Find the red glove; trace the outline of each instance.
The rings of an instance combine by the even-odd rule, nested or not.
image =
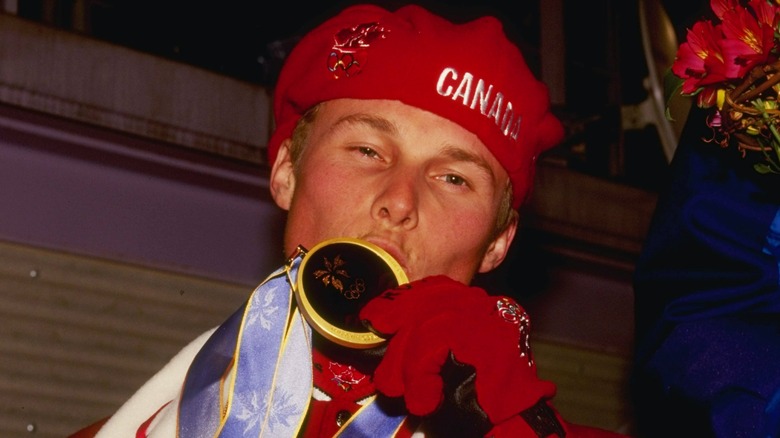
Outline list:
[[[482,288],[470,287],[444,276],[434,276],[389,290],[369,302],[360,312],[360,317],[373,330],[386,337],[390,337],[385,354],[374,374],[374,382],[379,392],[391,397],[402,397],[410,414],[423,416],[433,413],[447,396],[444,392],[446,385],[440,372],[452,355],[457,363],[472,366],[476,373],[474,384],[477,403],[492,425],[499,425],[554,395],[555,387],[552,383],[538,379],[528,344],[529,320],[523,309],[509,298],[488,295]]]

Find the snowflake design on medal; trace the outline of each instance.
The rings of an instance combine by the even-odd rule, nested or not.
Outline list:
[[[332,261],[325,257],[323,257],[323,262],[325,266],[325,269],[318,269],[313,272],[314,277],[321,280],[325,286],[331,286],[333,287],[343,294],[344,290],[344,284],[343,280],[349,279],[350,277],[347,271],[341,267],[346,264],[340,255],[336,255]]]
[[[344,298],[351,299],[358,299],[366,289],[365,282],[362,278],[358,278],[350,283],[351,277],[344,267],[346,263],[340,255],[336,255],[333,260],[323,257],[324,269],[315,270],[312,274],[315,278],[321,280],[325,286],[330,286],[336,289]],[[348,287],[345,283],[349,283]]]
[[[507,322],[517,325],[520,333],[518,345],[521,357],[527,357],[529,366],[532,366],[534,362],[531,354],[530,341],[530,317],[524,309],[512,299],[506,297],[502,297],[497,300],[496,307],[499,315]]]
[[[376,22],[360,24],[350,28],[343,29],[334,35],[334,44],[328,57],[327,64],[329,71],[333,73],[335,78],[348,77],[353,76],[359,73],[365,64],[369,48],[372,42],[385,36],[388,31]]]

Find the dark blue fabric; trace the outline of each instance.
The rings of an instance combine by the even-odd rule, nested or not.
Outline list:
[[[672,179],[661,196],[635,272],[636,366],[633,384],[640,434],[648,436],[711,436],[738,437],[777,436],[776,413],[764,413],[780,385],[780,284],[777,255],[767,250],[767,236],[780,208],[780,175],[760,176],[732,150],[701,141],[709,135],[702,113],[694,112],[688,122],[672,165]],[[672,421],[685,421],[683,428],[671,428]]]
[[[780,335],[776,318],[767,316],[735,317],[731,316],[705,319],[677,324],[640,370],[645,380],[636,395],[642,397],[637,406],[645,436],[746,437],[778,437],[777,411],[769,405],[780,387]]]

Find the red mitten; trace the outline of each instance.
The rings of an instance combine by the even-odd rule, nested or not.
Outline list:
[[[481,288],[467,286],[444,276],[434,276],[387,291],[371,301],[361,310],[360,317],[374,330],[383,336],[390,337],[385,355],[374,373],[374,381],[378,390],[389,397],[403,397],[410,414],[425,416],[434,412],[445,397],[443,392],[442,368],[452,355],[457,363],[471,365],[476,372],[475,385],[476,401],[493,425],[499,424],[533,406],[540,400],[552,397],[555,392],[554,384],[538,379],[528,346],[529,320],[524,310],[511,299],[489,295]]]

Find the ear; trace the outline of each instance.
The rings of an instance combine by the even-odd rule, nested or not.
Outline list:
[[[295,186],[295,178],[294,167],[291,159],[289,150],[291,143],[291,139],[286,139],[281,144],[274,163],[271,170],[270,181],[270,186],[271,194],[274,200],[279,207],[285,210],[289,210],[291,204]]]
[[[506,227],[490,244],[483,258],[478,272],[485,273],[494,269],[502,263],[507,254],[516,232],[518,224],[517,214],[513,214],[512,218]]]

